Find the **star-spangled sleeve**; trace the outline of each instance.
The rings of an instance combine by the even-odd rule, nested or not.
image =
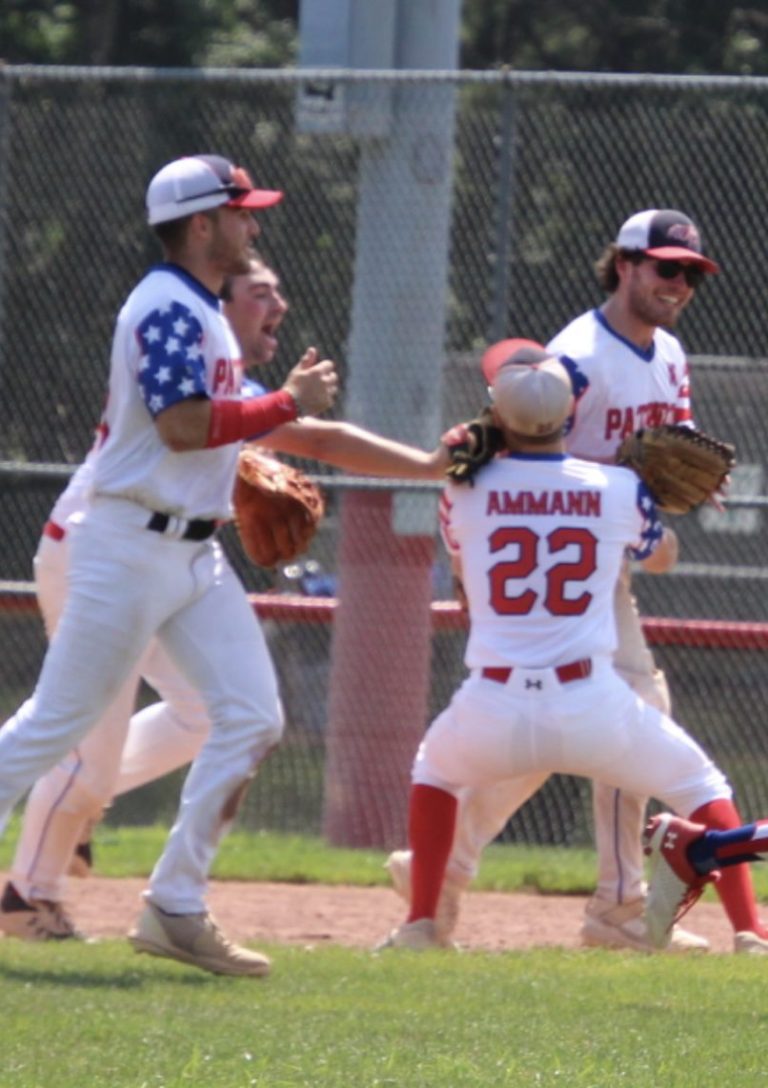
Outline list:
[[[642,481],[638,481],[637,490],[637,507],[642,519],[638,544],[627,549],[629,554],[633,559],[640,560],[647,558],[654,552],[662,537],[663,527],[657,513],[655,502],[649,490]]]
[[[153,417],[177,402],[202,394],[207,396],[206,377],[202,344],[203,332],[200,322],[188,308],[179,302],[175,302],[154,310],[144,318],[136,330],[141,356],[138,374],[138,384],[146,406]]]
[[[581,371],[576,362],[566,355],[559,355],[559,360],[566,370],[569,376],[573,390],[574,400],[576,406],[589,387],[589,380],[585,374]],[[563,430],[566,435],[572,430],[574,422],[574,413],[571,414],[565,422]]]

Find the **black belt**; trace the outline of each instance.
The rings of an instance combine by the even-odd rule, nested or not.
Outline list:
[[[219,522],[215,520],[194,519],[186,522],[186,528],[179,538],[184,540],[195,541],[202,541],[208,539],[215,531]],[[146,528],[153,531],[164,533],[174,521],[183,523],[183,519],[178,519],[164,513],[154,512],[148,522]]]

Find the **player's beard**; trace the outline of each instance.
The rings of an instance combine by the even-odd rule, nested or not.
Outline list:
[[[682,305],[671,306],[660,301],[654,296],[650,295],[645,291],[634,288],[630,290],[628,301],[630,313],[637,320],[650,327],[657,327],[674,328],[685,306],[689,300],[685,300]]]
[[[232,244],[217,244],[214,240],[211,250],[211,258],[226,276],[237,276],[247,274],[250,270],[250,263],[254,254],[250,247],[244,251],[236,249]]]
[[[251,269],[251,263],[254,257],[253,245],[251,240],[236,239],[226,234],[221,228],[218,219],[212,218],[214,229],[211,236],[208,249],[208,258],[219,270],[224,276],[236,276],[248,274]]]

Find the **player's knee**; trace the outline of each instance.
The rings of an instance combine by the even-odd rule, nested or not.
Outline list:
[[[261,737],[266,745],[271,748],[280,743],[284,732],[285,724],[284,719],[281,712],[280,716],[262,727],[261,732]]]
[[[281,701],[277,693],[259,693],[254,697],[251,692],[231,693],[217,701],[211,708],[211,717],[214,731],[220,735],[226,734],[232,743],[237,743],[238,737],[246,744],[263,750],[278,744],[284,732],[284,713]]]
[[[282,738],[285,726],[285,720],[282,704],[277,700],[274,705],[266,706],[262,705],[252,709],[250,715],[246,712],[241,718],[241,727],[250,733],[257,746],[261,750],[269,749],[277,745]]]

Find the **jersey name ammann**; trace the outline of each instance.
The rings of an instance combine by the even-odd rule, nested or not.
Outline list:
[[[540,492],[526,491],[515,492],[491,490],[488,494],[486,515],[573,515],[598,518],[601,514],[601,500],[602,496],[599,490],[544,490]]]

